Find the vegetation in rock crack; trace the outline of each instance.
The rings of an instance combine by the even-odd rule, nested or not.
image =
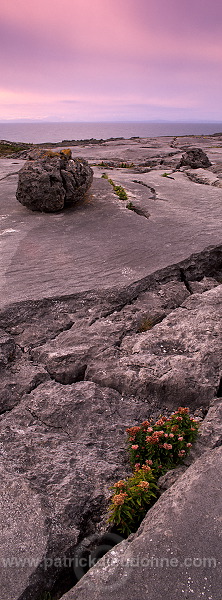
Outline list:
[[[124,188],[120,185],[116,185],[113,181],[114,180],[110,179],[106,173],[103,173],[101,177],[107,179],[112,186],[114,190],[114,191],[118,197],[122,200],[127,200],[128,198],[127,194]]]
[[[190,417],[188,408],[180,407],[168,418],[161,415],[155,423],[151,421],[144,421],[141,425],[127,428],[128,446],[133,473],[131,477],[117,482],[112,488],[113,492],[109,509],[109,522],[113,524],[120,533],[128,535],[136,530],[150,507],[158,497],[158,490],[157,481],[159,477],[182,462],[190,450],[198,435],[198,422]]]
[[[131,201],[127,203],[126,208],[128,208],[128,209],[133,211],[134,210],[134,206],[132,202]]]
[[[144,317],[140,324],[139,324],[137,329],[137,333],[140,333],[145,332],[151,329],[155,325],[161,321],[161,318],[159,317],[145,316],[147,317]]]
[[[174,177],[170,176],[169,174],[165,172],[166,173],[164,173],[160,176],[164,177],[169,178],[174,180]]]
[[[133,168],[135,166],[134,163],[121,162],[118,166],[118,168]]]
[[[136,165],[134,163],[120,162],[119,164],[114,167],[116,168],[132,168]],[[103,161],[99,162],[101,163],[97,163],[97,166],[105,167],[109,167],[109,164]]]
[[[110,509],[110,514],[109,521],[113,523],[121,533],[128,535],[138,528],[147,511],[147,507],[152,505],[155,501],[157,499],[158,491],[154,476],[149,465],[143,465],[142,468],[134,472],[132,476],[127,478],[128,479],[118,481],[112,488],[114,492]]]

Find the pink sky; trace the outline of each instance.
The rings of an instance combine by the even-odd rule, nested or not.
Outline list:
[[[0,86],[0,121],[6,120],[29,119],[75,121],[134,121],[153,120],[222,121],[222,4],[221,0],[171,0],[32,0],[1,0],[0,19],[0,41],[1,45],[0,60],[1,71]]]

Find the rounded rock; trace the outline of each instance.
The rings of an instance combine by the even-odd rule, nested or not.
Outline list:
[[[19,172],[19,178],[16,197],[20,203],[33,211],[50,212],[56,212],[72,205],[83,198],[92,183],[93,177],[93,171],[86,160],[78,158],[71,159],[71,151],[68,149],[57,153],[50,151],[41,151],[38,157],[33,159],[31,155],[28,160]]]

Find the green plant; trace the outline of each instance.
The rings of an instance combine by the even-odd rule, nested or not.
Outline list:
[[[156,500],[158,496],[158,490],[157,481],[160,476],[183,461],[198,436],[198,423],[189,416],[189,408],[180,407],[168,418],[162,416],[154,423],[145,420],[140,426],[135,426],[127,429],[130,460],[133,471],[132,476],[118,482],[112,487],[113,493],[109,507],[109,522],[113,524],[120,533],[128,535],[137,529],[149,508]]]
[[[127,194],[124,188],[120,185],[113,185],[113,183],[112,181],[113,188],[118,197],[122,200],[127,200],[128,198]]]
[[[18,153],[23,152],[21,151],[27,150],[32,146],[27,144],[22,144],[10,142],[6,142],[2,141],[1,143],[0,141],[0,157],[9,156]]]
[[[144,517],[148,509],[155,501],[158,495],[158,491],[151,468],[147,465],[143,465],[141,469],[134,471],[133,475],[125,480],[118,481],[112,488],[114,492],[109,509],[110,513],[109,522],[112,522],[120,533],[128,535],[137,529],[140,523]]]
[[[117,196],[122,200],[127,200],[128,198],[127,194],[124,188],[120,185],[116,185],[112,179],[108,177],[109,176],[105,173],[103,173],[101,177],[107,179],[112,186]]]
[[[174,177],[172,177],[167,173],[166,172],[164,173],[160,176],[165,177],[175,180],[174,179]]]
[[[126,208],[133,211],[134,210],[134,206],[132,202],[131,201],[127,203]]]
[[[122,162],[118,165],[118,168],[133,168],[135,166],[133,162],[132,163]]]
[[[148,460],[150,467],[152,464],[152,469],[157,476],[163,473],[181,463],[189,451],[198,434],[198,425],[196,421],[190,418],[188,408],[181,407],[168,418],[161,416],[154,424],[149,421],[144,421],[140,426],[127,429],[128,437],[128,444],[130,455],[130,461],[133,468],[138,468]]]

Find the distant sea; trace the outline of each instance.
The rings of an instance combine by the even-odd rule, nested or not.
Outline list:
[[[93,138],[98,139],[103,139],[121,137],[128,139],[133,136],[138,137],[174,136],[189,135],[204,135],[222,132],[222,123],[188,123],[164,122],[160,123],[148,122],[115,122],[89,123],[41,122],[15,123],[11,122],[9,123],[0,123],[0,140],[5,140],[19,142],[35,143],[50,142],[60,142],[64,140],[74,140],[89,139]]]

